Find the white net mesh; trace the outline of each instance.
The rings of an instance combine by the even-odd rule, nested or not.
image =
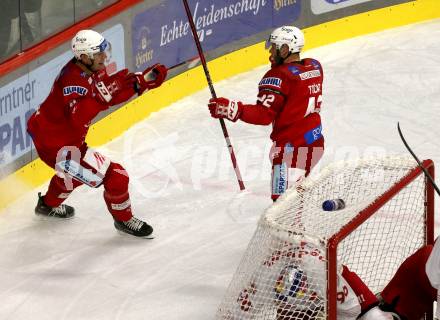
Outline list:
[[[217,313],[216,319],[242,319],[293,320],[326,319],[327,283],[326,263],[328,258],[326,254],[327,240],[342,229],[356,216],[416,167],[416,162],[407,158],[381,158],[379,159],[365,159],[334,164],[324,170],[316,178],[308,179],[295,189],[291,189],[265,212],[226,293]],[[338,246],[338,265],[344,264],[357,273],[374,292],[380,292],[406,257],[425,243],[425,178],[420,174],[414,181],[405,186],[401,190],[359,227],[353,230]],[[324,201],[330,199],[343,199],[346,205],[344,209],[336,211],[323,211],[322,206]]]

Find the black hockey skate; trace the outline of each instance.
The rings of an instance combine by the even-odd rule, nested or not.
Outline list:
[[[148,238],[153,238],[151,235],[153,231],[153,228],[145,222],[141,220],[140,220],[133,216],[130,220],[126,221],[119,221],[115,220],[114,223],[115,228],[120,231],[137,237]]]
[[[47,206],[44,202],[44,197],[40,194],[42,193],[38,193],[38,197],[39,197],[37,205],[35,208],[35,213],[37,216],[64,219],[68,219],[73,218],[74,214],[74,208],[70,206],[63,204],[57,207],[53,207]]]

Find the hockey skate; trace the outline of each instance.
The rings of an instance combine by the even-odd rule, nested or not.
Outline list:
[[[44,201],[44,197],[40,194],[42,193],[38,193],[38,197],[39,197],[37,205],[35,208],[35,213],[37,216],[44,217],[64,219],[68,219],[73,218],[74,214],[74,208],[70,206],[63,204],[57,207],[51,207],[45,204]]]
[[[151,235],[153,231],[153,228],[145,222],[141,220],[140,220],[133,216],[127,221],[119,221],[115,220],[114,223],[115,228],[121,232],[129,234],[137,237],[148,238],[153,238]]]

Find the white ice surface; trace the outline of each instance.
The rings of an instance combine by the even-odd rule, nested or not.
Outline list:
[[[102,153],[125,166],[131,178],[131,197],[135,214],[154,226],[156,239],[142,240],[119,235],[115,230],[102,198],[102,189],[79,188],[66,202],[76,208],[77,216],[71,221],[39,221],[33,215],[37,191],[45,192],[47,184],[24,196],[0,213],[0,319],[27,320],[60,319],[143,319],[162,320],[185,319],[200,320],[213,319],[217,307],[256,225],[259,216],[270,204],[269,127],[227,123],[248,192],[239,193],[218,122],[209,118],[206,105],[210,92],[204,90],[186,98],[155,114],[100,149]],[[322,113],[327,150],[322,165],[332,161],[376,154],[407,154],[397,134],[396,123],[400,122],[408,141],[420,158],[430,158],[440,164],[440,147],[437,137],[440,118],[440,20],[387,31],[334,44],[304,53],[321,60],[325,71],[324,101]],[[215,84],[217,95],[253,102],[257,91],[257,84],[267,67],[262,67]]]

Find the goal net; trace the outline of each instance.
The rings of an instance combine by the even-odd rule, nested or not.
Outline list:
[[[433,189],[414,160],[400,157],[381,158],[355,160],[332,164],[315,177],[310,177],[295,188],[291,188],[272,206],[263,215],[217,312],[216,319],[301,320],[336,319],[337,272],[343,263],[360,276],[373,292],[380,292],[406,257],[425,244],[433,242]],[[346,208],[334,211],[323,211],[322,203],[330,199],[343,199]],[[434,169],[432,161],[428,160],[422,163],[434,175]]]

